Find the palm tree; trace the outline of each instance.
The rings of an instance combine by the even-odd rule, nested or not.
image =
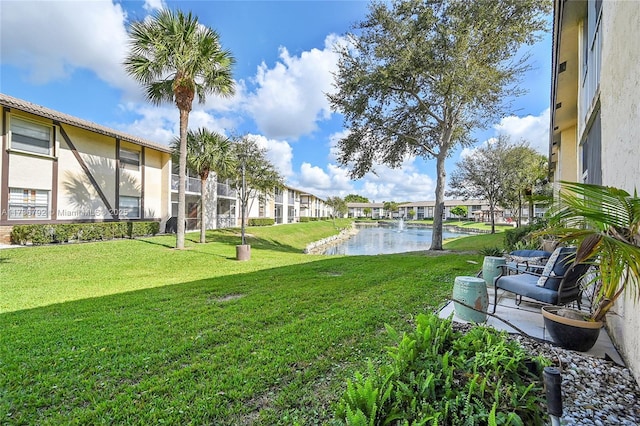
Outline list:
[[[561,182],[560,197],[548,212],[550,228],[540,232],[560,237],[560,241],[577,245],[576,262],[591,261],[598,267],[594,275],[593,281],[599,281],[599,287],[595,300],[595,309],[591,316],[594,321],[601,321],[617,299],[626,291],[630,291],[630,297],[636,302],[640,301],[640,199],[637,194],[631,195],[622,189],[581,183]]]
[[[180,115],[179,178],[176,248],[180,249],[184,248],[185,231],[185,191],[188,119],[196,94],[200,103],[204,103],[206,94],[229,96],[234,94],[234,82],[232,78],[231,69],[235,61],[230,52],[221,48],[218,34],[213,30],[198,23],[197,17],[177,11],[165,10],[158,11],[151,19],[131,23],[130,33],[130,51],[124,62],[126,71],[145,87],[147,99],[156,106],[164,102],[175,102]]]
[[[235,159],[232,149],[232,142],[226,137],[218,133],[210,131],[205,128],[201,128],[196,131],[190,130],[187,134],[187,149],[186,162],[189,169],[199,175],[201,182],[200,231],[200,243],[206,243],[206,225],[205,227],[207,188],[206,182],[211,171],[219,175],[228,174],[230,170],[235,164]],[[172,147],[175,155],[179,154],[180,141],[177,137],[173,142]]]

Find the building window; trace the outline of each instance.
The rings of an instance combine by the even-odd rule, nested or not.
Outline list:
[[[127,165],[133,166],[137,169],[140,164],[140,152],[124,149],[120,149],[119,155],[121,167],[125,167]]]
[[[601,133],[601,121],[600,110],[598,110],[592,123],[587,132],[587,135],[582,145],[582,163],[583,181],[584,183],[600,185],[602,184],[602,171],[601,160],[602,156]]]
[[[44,155],[52,155],[52,144],[53,126],[42,124],[12,116],[10,122],[10,128],[11,136],[10,145],[11,149]]]
[[[119,217],[123,218],[127,218],[131,219],[140,218],[140,197],[126,196],[119,196]]]
[[[15,220],[40,220],[49,218],[49,191],[30,189],[14,188],[10,188],[9,199],[9,211],[8,218]]]

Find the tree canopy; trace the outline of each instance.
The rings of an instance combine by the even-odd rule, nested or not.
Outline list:
[[[363,203],[369,203],[369,199],[363,196],[355,194],[348,194],[348,195],[344,197],[344,201],[348,203],[352,202]]]
[[[338,162],[350,168],[352,177],[358,178],[375,169],[377,163],[399,168],[408,155],[436,159],[437,185],[432,250],[442,250],[442,219],[446,178],[445,161],[454,147],[472,143],[471,130],[483,127],[509,110],[508,100],[520,93],[518,86],[519,78],[527,68],[527,55],[519,54],[521,45],[535,43],[539,32],[546,29],[550,3],[537,0],[481,0],[469,1],[447,0],[435,1],[413,0],[395,0],[390,2],[373,1],[366,19],[356,24],[346,43],[338,48],[339,60],[335,81],[336,91],[328,96],[333,108],[342,113],[349,134],[338,142]]]
[[[242,213],[242,244],[245,244],[244,233],[247,209],[251,209],[253,201],[257,199],[261,202],[265,202],[273,195],[276,188],[282,188],[284,184],[284,178],[266,156],[266,150],[260,148],[254,139],[249,136],[243,136],[235,139],[233,146],[233,153],[236,165],[221,176],[228,179],[230,186],[240,194],[240,198]]]
[[[546,172],[546,158],[531,148],[525,140],[513,144],[508,136],[500,135],[496,140],[492,140],[474,150],[468,155],[461,158],[452,174],[447,195],[465,198],[481,198],[486,200],[489,205],[492,229],[495,233],[495,210],[499,206],[521,211],[522,203],[526,188],[530,188]]]
[[[468,209],[467,207],[462,205],[459,205],[452,208],[451,207],[450,213],[460,218],[465,217],[466,217],[468,213]]]
[[[334,227],[335,225],[335,217],[343,217],[347,214],[348,210],[347,204],[346,204],[345,200],[337,196],[329,197],[325,200],[325,204],[331,209],[331,216],[334,221]]]

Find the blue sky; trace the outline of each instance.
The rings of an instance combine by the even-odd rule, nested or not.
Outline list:
[[[376,172],[356,181],[350,180],[347,169],[337,165],[334,145],[345,133],[340,115],[332,111],[324,94],[332,90],[332,73],[336,68],[336,56],[331,46],[357,22],[365,18],[368,6],[367,1],[162,1],[158,0],[136,1],[87,0],[81,1],[2,0],[0,6],[0,92],[163,144],[168,144],[178,133],[178,112],[174,105],[154,106],[146,102],[141,88],[125,73],[122,62],[127,52],[127,28],[130,21],[143,19],[161,7],[190,11],[198,16],[200,22],[219,32],[223,48],[230,50],[237,61],[233,71],[237,93],[232,99],[208,98],[205,105],[195,105],[190,117],[190,129],[204,126],[225,134],[253,134],[291,186],[324,197],[357,193],[375,201],[414,201],[434,199],[435,162],[408,158],[401,169],[376,168]],[[543,154],[547,152],[549,118],[551,37],[548,33],[541,42],[529,49],[533,68],[521,83],[528,93],[514,101],[512,114],[474,134],[479,144],[500,133],[510,135],[515,141],[524,138]],[[458,149],[448,161],[447,170],[451,174],[461,153]]]

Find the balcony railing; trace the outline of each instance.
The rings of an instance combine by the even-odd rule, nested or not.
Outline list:
[[[219,196],[231,198],[236,198],[237,196],[237,191],[230,186],[230,185],[222,183],[217,183],[217,195]]]
[[[187,177],[185,184],[185,191],[193,193],[201,193],[201,183],[200,179],[196,178]],[[171,189],[174,191],[178,191],[179,181],[179,176],[172,173],[171,178]]]
[[[216,224],[217,228],[232,228],[237,226],[237,220],[235,217],[227,215],[218,215],[216,219],[217,223]]]
[[[283,194],[281,193],[275,195],[275,203],[283,204]]]

